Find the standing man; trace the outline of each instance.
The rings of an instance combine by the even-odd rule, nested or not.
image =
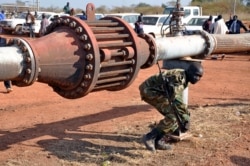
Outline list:
[[[135,23],[135,32],[138,34],[143,34],[144,33],[143,28],[143,23],[142,19],[143,15],[141,12],[140,15],[138,17],[137,21]]]
[[[155,107],[164,117],[156,126],[152,131],[148,133],[143,137],[143,141],[147,149],[153,151],[157,149],[165,150],[172,149],[168,141],[174,140],[178,141],[182,140],[188,136],[190,136],[187,132],[189,128],[190,122],[190,113],[188,110],[187,105],[183,103],[182,94],[183,90],[187,87],[189,82],[193,84],[197,83],[203,75],[203,68],[199,62],[193,62],[188,68],[187,70],[181,69],[166,70],[158,74],[154,75],[150,77],[142,83],[139,87],[141,98],[143,100],[149,104]]]
[[[85,12],[83,11],[82,10],[82,14],[79,18],[82,20],[87,20],[87,17]]]
[[[35,17],[31,14],[29,10],[28,11],[28,12],[26,16],[26,23],[29,27],[30,33],[30,37],[32,38],[36,37],[35,36],[33,29],[33,26],[35,22]]]
[[[76,9],[72,8],[70,10],[70,16],[74,16],[75,14],[75,10]]]
[[[228,34],[229,32],[228,28],[223,18],[222,19],[222,15],[218,15],[217,17],[217,21],[214,23],[213,28],[213,33],[216,34]],[[213,54],[211,58],[215,60],[217,60],[219,56],[218,54]],[[221,56],[221,60],[225,58],[225,54],[222,54]]]
[[[0,21],[5,19],[6,17],[3,9],[0,13]],[[0,33],[2,33],[2,27],[0,27]]]
[[[208,19],[204,22],[202,26],[203,30],[208,31],[206,32],[211,33],[212,24],[213,18],[213,17],[211,14]]]
[[[67,3],[64,7],[63,10],[65,14],[69,14],[70,16],[70,5],[68,1]]]
[[[228,26],[229,30],[229,34],[240,34],[240,29],[242,28],[246,31],[244,32],[248,32],[248,30],[244,24],[243,24],[241,20],[238,20],[238,16],[236,15],[234,15],[232,20],[229,21]]]
[[[5,13],[3,9],[0,14],[0,20],[4,20],[6,17],[5,18]]]
[[[214,27],[213,32],[215,34],[225,34],[229,33],[229,31],[227,27],[223,18],[222,19],[222,15],[218,15],[217,18],[217,20],[214,24],[213,29]]]
[[[45,13],[42,14],[42,19],[40,24],[41,24],[39,32],[40,36],[42,36],[46,33],[46,29],[49,24],[49,22],[45,15]]]

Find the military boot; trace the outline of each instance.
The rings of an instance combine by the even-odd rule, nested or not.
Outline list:
[[[155,148],[161,150],[171,150],[172,148],[172,146],[168,143],[167,143],[169,140],[167,136],[166,138],[164,133],[160,133],[160,135],[159,133],[155,141]]]
[[[172,148],[172,146],[168,143],[166,142],[164,138],[161,139],[156,142],[156,149],[163,150],[171,150]]]
[[[155,127],[153,130],[145,135],[144,134],[143,141],[143,142],[148,150],[153,151],[155,151],[155,140],[157,136],[159,133],[159,132]]]

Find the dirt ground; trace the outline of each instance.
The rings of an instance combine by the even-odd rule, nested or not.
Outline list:
[[[140,100],[138,85],[148,77],[158,72],[157,65],[140,71],[138,76],[131,86],[124,90],[115,92],[105,91],[91,93],[84,98],[72,100],[63,98],[55,93],[48,85],[37,82],[28,87],[13,87],[14,91],[7,94],[4,85],[0,85],[0,160],[0,166],[63,166],[94,165],[111,166],[122,165],[126,166],[137,165],[154,166],[159,165],[184,166],[213,166],[217,165],[234,166],[250,166],[250,58],[249,54],[226,55],[225,60],[216,60],[206,59],[203,63],[205,70],[204,76],[198,84],[189,86],[189,107],[192,119],[191,132],[194,136],[188,140],[173,144],[173,149],[168,151],[158,151],[154,153],[147,151],[141,141],[142,135],[150,131],[150,127],[163,118],[154,108]]]

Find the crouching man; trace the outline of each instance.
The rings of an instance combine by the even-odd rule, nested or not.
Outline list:
[[[157,149],[166,150],[171,149],[171,145],[167,142],[172,139],[179,141],[183,139],[189,135],[187,132],[189,128],[190,122],[190,114],[187,108],[187,105],[183,103],[183,90],[187,87],[189,82],[193,84],[197,83],[203,75],[203,68],[199,62],[193,62],[186,70],[180,69],[165,70],[157,74],[150,77],[142,83],[139,87],[141,98],[143,100],[149,104],[155,107],[164,117],[156,126],[152,131],[148,133],[143,137],[143,141],[147,149],[153,151]]]

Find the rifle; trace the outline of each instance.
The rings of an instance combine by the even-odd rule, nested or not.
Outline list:
[[[173,111],[178,123],[178,125],[181,131],[184,132],[186,131],[185,125],[182,121],[174,105],[173,104],[172,99],[169,94],[170,90],[171,90],[169,85],[169,81],[168,78],[163,77],[160,67],[158,60],[157,63],[159,70],[159,74],[162,80],[163,84],[163,88],[165,97],[167,98],[171,109],[174,109],[171,111]]]

